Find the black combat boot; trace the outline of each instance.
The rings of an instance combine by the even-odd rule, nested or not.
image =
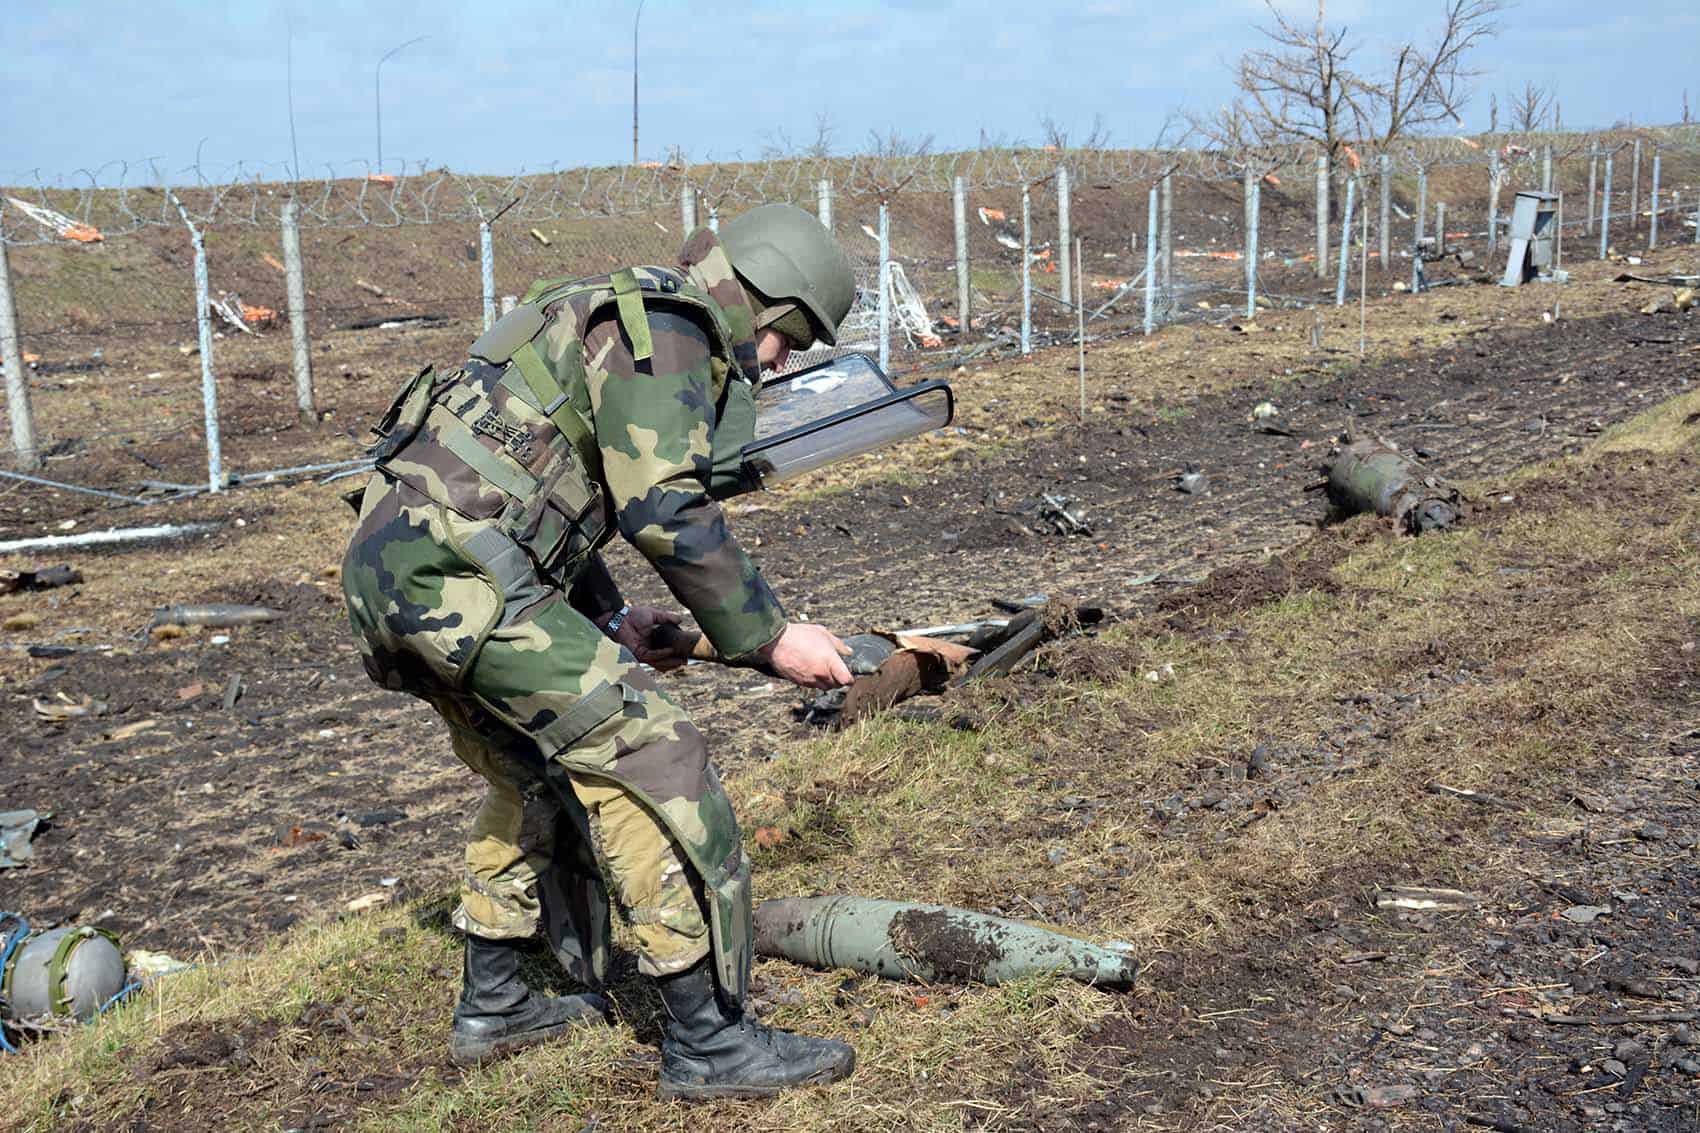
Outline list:
[[[657,980],[669,1018],[662,1044],[659,1096],[664,1099],[760,1098],[773,1096],[789,1086],[830,1083],[850,1075],[854,1067],[854,1049],[841,1041],[805,1037],[766,1027],[745,1016],[740,1008],[727,1008],[719,997],[708,959],[687,971]]]
[[[590,993],[556,997],[532,992],[519,977],[519,962],[524,940],[491,940],[467,933],[463,973],[463,992],[455,1009],[449,1045],[452,1062],[463,1066],[494,1058],[543,1041],[564,1031],[569,1025],[604,1020],[608,1004],[602,996]]]

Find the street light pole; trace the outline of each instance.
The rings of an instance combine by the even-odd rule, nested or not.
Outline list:
[[[382,137],[381,114],[381,66],[392,57],[407,47],[430,37],[420,36],[393,47],[379,59],[375,68],[375,109],[377,161],[376,172],[382,173]]]
[[[639,1],[634,19],[633,34],[633,78],[632,145],[632,162],[635,166],[639,161],[639,149],[638,46],[638,32],[644,0]]]

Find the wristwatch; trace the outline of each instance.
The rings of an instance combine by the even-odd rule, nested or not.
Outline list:
[[[624,621],[631,611],[632,607],[628,604],[623,604],[620,609],[611,616],[605,626],[605,633],[611,637],[617,633]]]

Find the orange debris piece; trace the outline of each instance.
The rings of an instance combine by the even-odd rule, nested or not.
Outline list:
[[[386,185],[394,185],[397,179],[394,175],[381,173],[369,173],[367,179],[368,182]]]

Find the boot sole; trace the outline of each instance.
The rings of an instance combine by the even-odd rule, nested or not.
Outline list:
[[[449,1047],[450,1062],[460,1066],[475,1066],[482,1062],[501,1058],[531,1046],[538,1045],[565,1033],[574,1026],[584,1025],[582,1021],[568,1021],[542,1029],[490,1040],[467,1040],[451,1036]]]
[[[720,1100],[748,1100],[772,1098],[789,1089],[806,1086],[826,1085],[848,1077],[854,1070],[854,1062],[844,1068],[826,1068],[798,1081],[784,1085],[764,1086],[728,1084],[690,1084],[672,1083],[662,1080],[658,1088],[658,1097],[662,1100],[697,1101]]]

